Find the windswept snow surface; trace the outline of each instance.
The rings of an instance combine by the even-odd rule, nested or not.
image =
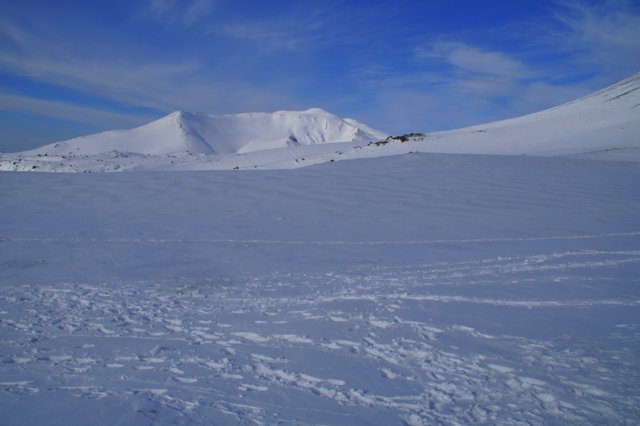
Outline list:
[[[351,119],[343,119],[319,109],[297,112],[259,113],[224,116],[197,115],[186,113],[174,113],[160,120],[133,130],[98,134],[47,146],[28,152],[0,155],[0,170],[25,171],[98,172],[154,170],[187,170],[286,169],[342,160],[398,155],[414,152],[437,153],[554,156],[604,160],[640,161],[640,72],[618,83],[584,98],[551,109],[521,117],[447,132],[421,133],[392,137]]]
[[[640,423],[640,164],[557,158],[413,154],[379,159],[343,162],[293,171],[140,173],[80,175],[5,173],[0,180],[0,420],[3,425],[46,424],[283,424],[392,425],[636,424]]]

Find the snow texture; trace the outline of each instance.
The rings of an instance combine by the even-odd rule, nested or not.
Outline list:
[[[4,173],[0,181],[0,420],[3,425],[162,424],[275,424],[398,425],[637,424],[640,420],[640,195],[639,163],[517,156],[414,154],[304,168],[247,173],[203,172],[95,174],[91,175]]]

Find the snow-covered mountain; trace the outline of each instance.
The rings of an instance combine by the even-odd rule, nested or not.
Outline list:
[[[280,111],[272,113],[251,113],[228,115],[219,115],[197,114],[180,111],[174,112],[160,119],[134,129],[109,131],[48,145],[28,152],[32,154],[65,155],[93,155],[116,151],[141,154],[161,155],[183,153],[225,155],[294,146],[341,142],[367,142],[386,137],[385,133],[375,130],[352,119],[342,119],[321,109],[314,108],[304,111]]]
[[[112,131],[69,140],[20,153],[0,155],[0,170],[33,171],[94,172],[139,170],[203,170],[278,169],[294,168],[343,160],[398,155],[414,152],[469,154],[553,156],[566,156],[590,159],[640,161],[640,72],[616,84],[590,95],[554,108],[516,118],[444,132],[411,134],[392,137],[352,119],[342,119],[319,108],[298,112],[253,113],[221,116],[175,112],[161,119],[132,130]]]

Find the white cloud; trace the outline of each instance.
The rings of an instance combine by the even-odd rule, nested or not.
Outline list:
[[[226,79],[221,84],[217,83],[212,72],[196,61],[184,61],[172,63],[147,60],[130,55],[127,60],[119,59],[117,49],[113,51],[104,50],[97,56],[92,56],[92,52],[82,50],[77,46],[52,41],[33,35],[13,24],[9,25],[0,20],[0,37],[7,36],[14,42],[10,45],[0,43],[0,66],[4,71],[31,78],[35,80],[106,98],[127,105],[151,108],[161,111],[170,111],[178,109],[211,112],[222,112],[241,111],[251,107],[271,108],[271,101],[276,107],[287,103],[285,95],[262,88],[257,88],[248,83]]]
[[[503,52],[494,51],[459,42],[443,42],[439,41],[428,46],[415,49],[415,56],[423,67],[427,70],[436,67],[446,66],[446,70],[438,73],[417,72],[412,75],[415,81],[432,91],[446,90],[452,94],[459,93],[471,98],[485,98],[483,104],[494,104],[494,109],[498,107],[502,108],[507,107],[502,99],[499,103],[496,98],[509,98],[518,95],[521,87],[525,86],[533,79],[541,77],[533,69],[514,57]],[[402,80],[407,82],[411,80],[405,76]]]
[[[344,35],[342,30],[328,24],[332,21],[331,12],[321,9],[314,10],[310,9],[300,10],[295,9],[286,14],[268,18],[252,19],[230,22],[220,26],[213,26],[210,33],[247,41],[251,43],[264,52],[271,53],[277,51],[299,51],[311,49],[333,43],[339,43],[338,33]]]
[[[594,2],[567,0],[557,3],[551,20],[533,23],[525,29],[527,36],[523,41],[525,48],[519,51],[501,51],[458,41],[434,41],[414,49],[415,66],[412,72],[379,72],[363,76],[369,79],[368,87],[376,91],[375,100],[385,112],[376,114],[383,124],[385,115],[395,116],[388,128],[393,129],[394,123],[413,123],[412,128],[429,130],[450,128],[520,115],[551,107],[574,99],[605,86],[640,70],[640,4],[625,0],[605,0]]]
[[[373,67],[357,74],[361,77],[369,79],[368,86],[374,92],[373,101],[380,108],[378,112],[369,111],[371,121],[392,132],[444,130],[517,116],[548,108],[571,100],[588,93],[591,89],[585,84],[561,84],[553,82],[553,74],[548,72],[539,64],[532,66],[509,54],[459,42],[445,42],[439,41],[413,50],[418,67],[414,72],[394,72],[386,68]]]
[[[194,65],[176,65],[156,63],[139,64],[114,61],[103,61],[80,57],[54,54],[52,50],[40,49],[47,54],[35,55],[32,50],[19,52],[2,52],[0,63],[5,70],[41,81],[89,93],[100,95],[119,102],[160,109],[170,109],[183,96],[205,91],[205,87],[198,88],[172,84],[182,77],[190,74],[194,70]]]
[[[437,42],[426,48],[420,48],[416,49],[416,56],[421,59],[428,60],[443,60],[459,71],[478,74],[516,79],[528,77],[531,73],[523,63],[501,52],[485,50],[477,47],[462,43],[442,42]]]
[[[559,8],[554,17],[562,24],[559,34],[554,35],[555,47],[563,48],[579,61],[590,66],[598,66],[600,72],[608,73],[616,78],[636,72],[640,69],[640,5],[636,2],[621,0],[606,0],[595,3],[580,1],[568,0],[559,3]]]
[[[522,64],[504,54],[497,52],[488,52],[466,46],[462,46],[454,49],[449,53],[449,59],[451,64],[463,70],[471,72],[513,78],[524,78],[528,73]]]
[[[90,124],[103,127],[126,128],[137,126],[149,120],[152,117],[119,113],[83,106],[81,106],[62,101],[42,99],[12,93],[0,92],[0,109],[4,110],[25,112],[85,124]]]
[[[496,82],[496,87],[487,89],[482,86],[487,80],[459,80],[452,78],[448,80],[440,80],[432,85],[416,87],[412,85],[404,86],[379,84],[380,88],[360,113],[359,118],[363,121],[386,131],[397,134],[417,131],[430,132],[458,128],[522,115],[555,106],[577,98],[589,92],[589,88],[582,85],[563,86],[540,81],[511,83],[503,85]]]
[[[211,14],[216,0],[194,0],[185,10],[182,18],[183,22],[187,25],[192,25],[197,21],[206,17]]]
[[[416,65],[412,71],[393,70],[372,68],[373,72],[361,72],[360,76],[368,80],[367,86],[375,91],[374,100],[382,109],[375,116],[392,131],[402,125],[403,130],[416,129],[432,130],[450,128],[520,115],[551,107],[580,97],[640,70],[640,4],[629,0],[613,0],[591,1],[563,0],[557,2],[551,20],[530,23],[523,30],[527,35],[522,41],[525,48],[519,51],[502,51],[459,41],[441,41],[449,35],[441,35],[439,40],[420,46],[413,51]],[[394,119],[385,122],[386,115]]]
[[[275,25],[270,22],[237,22],[224,25],[220,28],[216,28],[215,32],[230,37],[244,40],[253,43],[263,50],[269,52],[279,50],[294,51],[300,49],[302,45],[308,41],[308,35],[294,31],[284,29],[287,25]]]
[[[176,0],[150,0],[149,7],[150,11],[155,17],[159,17],[166,14],[171,11],[176,4]]]
[[[210,15],[214,9],[215,4],[218,0],[193,0],[189,2],[185,0],[179,2],[176,0],[150,0],[148,6],[149,11],[152,18],[168,24],[174,24],[178,23],[187,26],[191,26]]]
[[[370,41],[386,33],[390,36],[396,34],[398,29],[384,19],[385,15],[374,5],[354,5],[347,2],[339,2],[339,7],[334,3],[330,4],[320,1],[308,0],[304,2],[294,2],[278,12],[258,17],[250,17],[210,26],[210,34],[234,38],[250,42],[263,52],[270,53],[279,51],[292,52],[305,52],[327,48],[338,51],[346,46],[357,46],[359,55],[371,47]],[[375,49],[378,56],[383,55],[382,47],[378,44]]]

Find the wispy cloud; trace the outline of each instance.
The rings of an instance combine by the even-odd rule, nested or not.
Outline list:
[[[438,41],[427,47],[418,47],[415,52],[417,58],[423,60],[444,60],[458,71],[490,76],[502,77],[512,79],[518,79],[530,77],[531,71],[520,61],[502,52],[488,50],[458,42],[446,42]]]
[[[360,110],[358,118],[365,122],[372,123],[386,131],[397,134],[415,131],[431,132],[456,128],[469,125],[479,124],[520,115],[557,105],[584,95],[588,90],[582,85],[566,86],[536,81],[518,84],[496,85],[487,96],[485,88],[481,93],[468,86],[479,82],[485,84],[487,80],[476,80],[468,82],[451,79],[430,85],[424,84],[417,89],[415,85],[406,85],[382,86]]]
[[[194,0],[185,10],[182,17],[182,21],[187,25],[192,25],[197,21],[206,17],[210,15],[214,8],[216,0]]]
[[[248,42],[264,53],[272,53],[280,51],[294,52],[306,49],[315,49],[329,43],[335,38],[335,33],[341,29],[330,24],[336,22],[333,9],[312,2],[305,3],[304,7],[295,6],[283,13],[268,16],[248,17],[227,22],[221,25],[215,24],[210,27],[209,34],[232,38]]]
[[[301,31],[294,31],[283,29],[287,27],[270,22],[237,22],[228,24],[213,30],[217,34],[250,42],[257,46],[261,51],[268,52],[283,50],[286,51],[293,51],[301,49],[304,45],[309,43],[311,37],[307,30]]]
[[[370,65],[354,73],[372,93],[372,102],[378,106],[378,111],[371,110],[365,114],[392,132],[412,129],[434,130],[459,127],[462,119],[469,125],[523,114],[550,107],[576,98],[640,70],[640,5],[626,0],[607,0],[596,2],[567,0],[556,3],[550,18],[543,22],[533,23],[526,27],[526,49],[499,50],[489,42],[456,40],[452,34],[436,34],[434,40],[423,42],[413,48],[413,62],[406,61],[395,68],[378,64]]]
[[[559,7],[554,16],[561,25],[553,40],[557,47],[563,48],[567,52],[576,60],[584,64],[597,67],[606,73],[619,75],[632,73],[640,70],[640,5],[637,1],[623,0],[606,0],[596,3],[571,0],[558,2]]]
[[[444,42],[439,40],[430,44],[417,47],[413,50],[415,62],[412,73],[395,71],[391,68],[372,67],[359,73],[359,78],[365,79],[368,89],[375,93],[373,102],[379,111],[369,111],[370,120],[391,132],[400,132],[413,130],[430,131],[459,127],[462,116],[469,125],[520,115],[553,106],[584,94],[589,90],[583,85],[577,84],[572,86],[555,84],[538,65],[532,66],[514,55],[461,42]]]
[[[268,108],[271,103],[282,104],[285,95],[273,93],[269,97],[269,90],[240,81],[231,81],[228,77],[219,83],[212,78],[214,74],[196,60],[185,59],[177,62],[167,62],[145,58],[136,59],[134,54],[122,59],[117,49],[103,51],[98,55],[85,54],[82,50],[45,39],[29,32],[16,25],[0,20],[0,37],[9,38],[13,43],[0,44],[0,65],[4,70],[39,81],[102,97],[125,105],[151,108],[160,111],[169,111],[179,109],[213,112],[241,111],[250,106]],[[244,97],[236,96],[234,92],[244,93]],[[250,95],[254,88],[255,96]]]
[[[416,58],[424,69],[446,67],[439,73],[429,73],[422,71],[416,74],[428,86],[453,93],[457,93],[484,98],[485,102],[496,103],[497,99],[513,96],[521,86],[526,85],[530,81],[542,77],[534,69],[512,55],[502,52],[485,49],[460,42],[446,42],[438,41],[428,46],[415,49]],[[505,108],[511,107],[501,99],[498,106]]]
[[[150,0],[148,6],[149,16],[154,19],[170,24],[180,24],[186,26],[191,26],[200,21],[210,16],[218,0],[193,0],[189,1],[165,0]]]
[[[153,17],[159,18],[163,16],[169,12],[173,9],[177,2],[176,0],[149,0],[149,9]]]
[[[384,5],[354,3],[339,1],[328,2],[309,0],[304,2],[295,2],[276,13],[272,13],[261,16],[249,16],[228,22],[212,24],[209,29],[210,34],[238,39],[252,44],[265,54],[281,51],[298,53],[330,49],[337,51],[344,48],[359,48],[358,54],[363,54],[374,47],[379,55],[386,54],[381,44],[371,41],[388,36],[397,36],[404,31],[392,22],[393,13]]]
[[[149,116],[144,116],[119,113],[86,106],[82,106],[63,101],[42,99],[12,93],[0,92],[0,109],[4,110],[25,112],[44,116],[56,118],[83,124],[92,124],[100,127],[127,128],[139,125],[152,118]]]

